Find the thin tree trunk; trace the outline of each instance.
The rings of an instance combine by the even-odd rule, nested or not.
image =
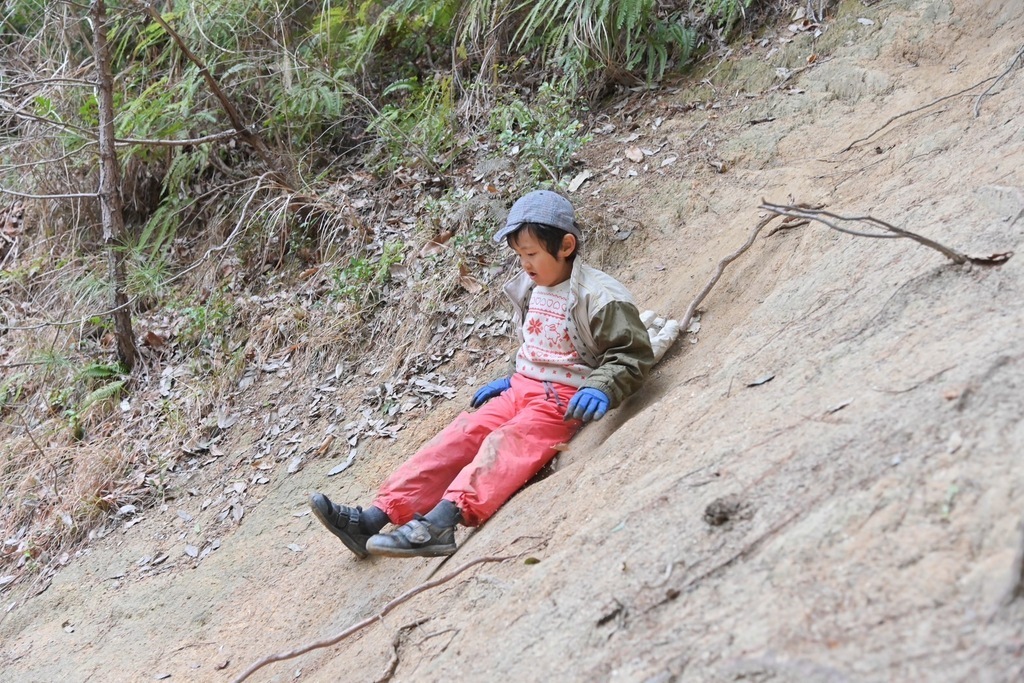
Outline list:
[[[94,37],[94,53],[99,81],[97,92],[99,123],[100,186],[99,193],[101,204],[104,242],[108,252],[109,273],[113,286],[114,319],[118,358],[128,371],[133,370],[136,359],[136,349],[126,291],[126,270],[125,265],[123,200],[120,188],[120,175],[115,143],[113,93],[113,81],[110,52],[107,40],[107,17],[104,0],[93,0],[90,12],[92,17]]]

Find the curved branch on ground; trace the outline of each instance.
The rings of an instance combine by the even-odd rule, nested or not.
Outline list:
[[[974,264],[990,266],[1003,264],[1012,256],[1013,252],[999,253],[983,257],[970,256],[916,233],[900,228],[882,220],[869,215],[859,216],[844,216],[820,209],[801,206],[773,204],[763,199],[760,207],[779,215],[801,218],[816,221],[834,230],[858,236],[873,238],[904,238],[909,239],[939,252],[958,265],[970,262]],[[836,221],[859,222],[873,224],[890,234],[855,231],[838,225]]]
[[[1024,54],[1024,47],[1023,45],[1013,58],[1008,66],[1001,74],[997,76],[992,84],[982,93],[976,98],[974,109],[974,114],[975,118],[979,118],[981,104],[984,98],[989,95],[1002,79],[1013,70]]]
[[[379,613],[363,620],[335,635],[300,647],[294,650],[267,656],[252,665],[241,674],[238,678],[234,679],[234,683],[240,683],[257,671],[268,664],[294,658],[316,649],[327,647],[336,644],[349,636],[379,621],[395,608],[419,594],[443,584],[455,578],[462,573],[475,566],[486,563],[499,563],[513,559],[517,556],[506,556],[502,557],[488,556],[468,562],[447,575],[438,579],[426,582],[410,590],[386,604]]]
[[[680,322],[680,330],[684,333],[689,327],[690,323],[700,304],[719,280],[727,266],[750,248],[761,230],[777,216],[769,215],[758,223],[752,231],[746,242],[742,246],[719,262],[715,272],[698,295],[692,301]]]

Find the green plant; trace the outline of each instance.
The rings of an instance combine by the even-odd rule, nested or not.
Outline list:
[[[215,336],[223,340],[226,327],[234,315],[234,305],[230,298],[222,293],[213,293],[204,301],[195,301],[179,309],[181,320],[177,335],[180,343],[186,346],[201,346],[205,348],[212,348]]]
[[[22,372],[13,375],[5,379],[0,385],[0,413],[2,413],[8,408],[18,403],[24,395],[25,390],[25,386],[30,380],[28,373]]]
[[[266,122],[267,130],[276,143],[293,148],[300,148],[312,145],[323,146],[329,144],[334,136],[332,132],[346,116],[346,108],[350,101],[350,89],[345,80],[345,71],[339,71],[332,75],[292,61],[288,78],[274,79],[268,86],[269,104]]]
[[[532,178],[560,182],[562,173],[572,165],[572,155],[591,139],[590,134],[581,134],[584,125],[577,119],[571,99],[560,89],[548,82],[539,88],[536,98],[529,104],[515,96],[506,96],[492,111],[489,123],[492,133],[496,135],[502,154],[517,157],[525,161]]]
[[[54,387],[50,389],[47,399],[50,410],[64,419],[73,437],[77,440],[83,439],[85,435],[84,419],[88,412],[96,406],[105,404],[110,405],[120,396],[128,381],[120,364],[109,364],[92,362],[84,366],[76,372],[72,381],[59,388]]]
[[[705,12],[712,17],[718,19],[726,34],[728,34],[739,19],[745,17],[746,11],[753,3],[753,0],[700,0]]]
[[[515,48],[527,51],[534,49],[540,51],[544,59],[561,70],[564,81],[574,90],[580,88],[592,73],[603,72],[606,80],[629,83],[629,74],[643,66],[649,82],[660,79],[667,68],[670,55],[675,54],[680,62],[688,59],[695,43],[695,34],[683,25],[681,15],[664,16],[656,0],[554,0],[534,4],[516,31],[512,43]]]
[[[454,94],[451,76],[438,76],[423,80],[411,78],[394,83],[385,90],[384,96],[393,98],[392,102],[384,106],[369,124],[368,129],[380,139],[382,150],[381,166],[389,171],[402,164],[412,164],[419,160],[425,160],[428,164],[437,163],[440,168],[446,167],[454,160],[456,123]]]
[[[352,257],[346,267],[335,270],[332,274],[333,285],[329,295],[333,298],[347,300],[357,304],[375,303],[380,300],[383,288],[390,280],[391,267],[402,262],[405,246],[398,242],[389,242],[384,244],[380,254],[375,257],[365,256]]]

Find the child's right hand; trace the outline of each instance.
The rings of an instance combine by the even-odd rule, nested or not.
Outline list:
[[[505,377],[493,381],[482,387],[475,393],[471,402],[471,407],[478,408],[492,398],[499,395],[510,388],[511,384],[509,378]]]
[[[579,390],[571,399],[564,417],[565,420],[578,419],[584,422],[601,419],[609,409],[610,399],[603,391],[590,387],[586,387]]]

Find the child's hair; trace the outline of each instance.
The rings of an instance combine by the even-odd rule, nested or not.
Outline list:
[[[539,223],[524,222],[513,232],[507,235],[506,242],[511,248],[517,244],[519,235],[525,232],[531,235],[541,243],[549,254],[556,257],[561,247],[564,236],[570,233],[555,227]],[[575,248],[566,259],[572,261],[578,254],[581,245],[577,238]]]

